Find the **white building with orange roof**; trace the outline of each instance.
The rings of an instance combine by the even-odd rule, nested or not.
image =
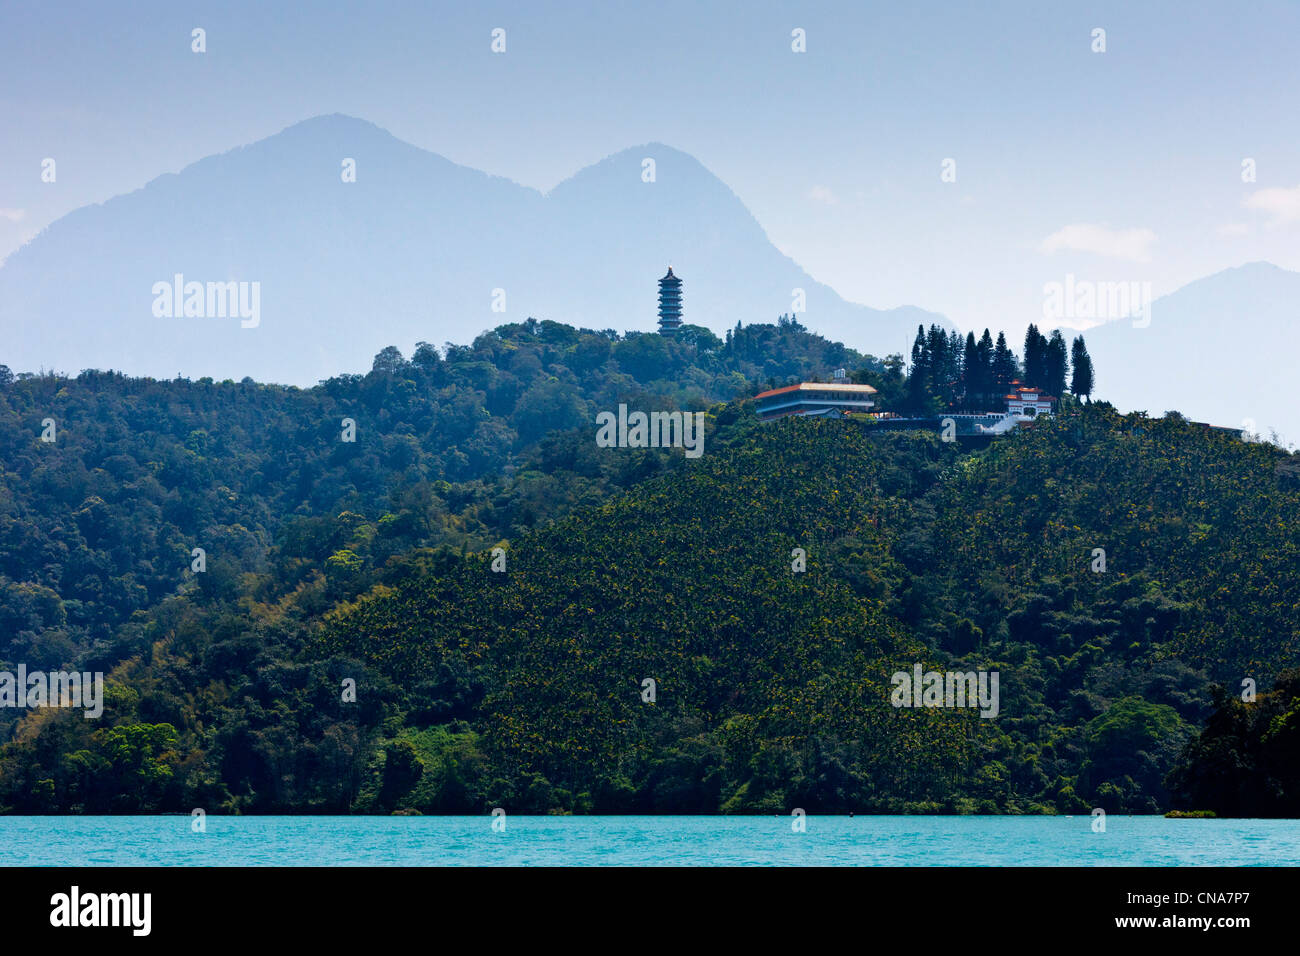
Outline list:
[[[1045,394],[1038,389],[1020,386],[1013,382],[1013,391],[1005,396],[1008,416],[1024,419],[1029,419],[1052,414],[1056,397]]]
[[[866,412],[875,406],[872,398],[877,390],[871,386],[855,384],[843,380],[830,383],[806,382],[763,392],[756,396],[759,418],[765,422],[791,416],[817,416],[840,417],[851,412]]]

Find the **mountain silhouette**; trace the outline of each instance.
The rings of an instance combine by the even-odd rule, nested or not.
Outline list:
[[[1248,430],[1267,439],[1275,429],[1286,443],[1300,442],[1300,386],[1297,381],[1293,348],[1300,314],[1300,274],[1264,262],[1253,262],[1197,280],[1151,303],[1149,326],[1131,319],[1117,319],[1083,333],[1096,368],[1096,395],[1124,410],[1145,410],[1155,416],[1174,409],[1194,420]]]
[[[405,143],[371,123],[338,114],[305,120],[259,142],[204,159],[135,191],[65,215],[9,257],[0,269],[0,325],[8,332],[0,360],[16,371],[118,369],[133,375],[244,378],[306,386],[341,372],[364,371],[380,348],[395,344],[408,354],[416,341],[467,343],[482,330],[530,316],[598,329],[656,330],[656,281],[670,264],[683,279],[684,320],[721,333],[739,323],[768,322],[791,310],[800,289],[807,307],[798,317],[808,328],[879,356],[904,349],[918,323],[947,322],[940,315],[909,307],[883,311],[847,302],[778,251],[737,196],[693,157],[658,143],[629,148],[580,171],[545,195]],[[256,327],[207,311],[207,283],[258,283]],[[159,283],[171,290],[177,275],[202,285],[203,316],[185,316],[182,300],[157,315]],[[355,182],[343,182],[344,161],[355,162]],[[654,159],[653,182],[642,173]]]

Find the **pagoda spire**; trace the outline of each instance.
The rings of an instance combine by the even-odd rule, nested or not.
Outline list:
[[[681,288],[682,282],[680,278],[675,276],[670,265],[665,276],[658,280],[659,292],[659,330],[661,334],[670,335],[682,325]]]

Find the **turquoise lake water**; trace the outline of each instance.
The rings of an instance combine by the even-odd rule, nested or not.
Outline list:
[[[1300,820],[1167,820],[1161,817],[1108,817],[1105,833],[1094,833],[1091,817],[1029,817],[807,816],[805,833],[792,832],[791,817],[507,817],[504,831],[494,831],[490,816],[467,817],[207,817],[205,833],[194,833],[188,816],[96,817],[0,817],[0,864],[12,866],[167,865],[204,866],[308,865],[909,865],[1039,866],[1300,865]]]

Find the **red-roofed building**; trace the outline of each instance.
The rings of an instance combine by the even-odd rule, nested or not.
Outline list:
[[[767,391],[756,396],[759,418],[765,422],[794,415],[840,417],[852,411],[865,412],[875,406],[870,397],[876,394],[876,389],[868,385],[861,385],[840,381],[832,383],[814,383],[808,382]]]
[[[1036,388],[1018,387],[1005,397],[1008,415],[1020,418],[1035,418],[1041,415],[1051,415],[1056,397],[1044,394]]]

